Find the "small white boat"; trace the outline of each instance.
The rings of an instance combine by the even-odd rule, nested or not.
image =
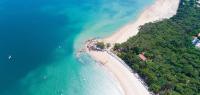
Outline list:
[[[12,58],[11,54],[9,57],[8,55],[8,59],[11,60]]]

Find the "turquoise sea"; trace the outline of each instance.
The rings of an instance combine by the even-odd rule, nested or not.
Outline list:
[[[93,60],[86,54],[81,54],[78,58],[76,55],[76,51],[80,49],[86,40],[95,37],[104,37],[112,34],[116,30],[130,21],[134,20],[144,8],[148,6],[154,2],[154,0],[0,0],[0,95],[122,95],[119,85],[107,70]]]

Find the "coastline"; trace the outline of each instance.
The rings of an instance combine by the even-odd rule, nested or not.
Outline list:
[[[148,91],[148,87],[144,85],[146,84],[139,78],[140,77],[136,74],[132,73],[128,66],[119,58],[111,52],[110,53],[110,49],[104,51],[100,51],[88,50],[88,48],[86,48],[86,52],[95,60],[100,62],[115,76],[124,92],[124,95],[151,95],[151,92]],[[123,27],[117,31],[112,35],[103,39],[98,40],[101,41],[103,41],[105,43],[110,43],[111,45],[111,47],[113,47],[115,43],[122,43],[126,41],[131,37],[135,35],[139,32],[139,27],[144,24],[147,23],[156,21],[169,18],[176,14],[180,0],[156,0],[154,4],[144,10],[140,15],[135,22],[131,23],[128,24]],[[87,42],[86,45],[88,44]]]
[[[102,40],[106,43],[112,43],[110,44],[121,43],[126,42],[129,38],[135,35],[139,32],[139,27],[147,23],[156,21],[160,21],[164,19],[167,19],[175,15],[177,11],[179,4],[180,0],[156,0],[152,5],[148,7],[142,12],[141,13],[136,20],[137,21],[131,22],[133,23],[128,23],[128,24],[121,28],[113,34],[110,36],[103,39]]]

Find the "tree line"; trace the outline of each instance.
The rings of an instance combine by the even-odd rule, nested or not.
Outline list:
[[[141,27],[139,33],[135,36],[131,38],[126,42],[121,44],[116,44],[113,50],[118,53],[116,54],[120,57],[135,71],[142,77],[149,87],[149,91],[150,90],[157,94],[162,95],[200,95],[200,50],[193,45],[191,41],[193,40],[192,36],[194,36],[198,33],[200,33],[200,9],[199,5],[196,0],[181,0],[179,8],[176,15],[170,19],[166,19],[160,22],[148,23]],[[140,60],[139,56],[143,51],[148,60],[144,61]]]

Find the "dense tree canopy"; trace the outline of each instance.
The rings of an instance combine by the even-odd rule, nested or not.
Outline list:
[[[182,0],[179,7],[178,11],[176,15],[170,19],[167,19],[160,22],[149,23],[141,27],[139,32],[136,36],[131,38],[126,42],[122,44],[117,44],[113,49],[118,52],[118,56],[122,58],[129,66],[141,76],[148,85],[150,90],[161,95],[200,95],[200,49],[196,48],[192,43],[192,36],[194,36],[200,32],[200,7],[198,7],[197,0]],[[148,59],[149,60],[145,62],[140,60],[138,55],[143,52]]]
[[[96,45],[98,48],[103,49],[105,48],[105,44],[102,42],[97,42]]]

